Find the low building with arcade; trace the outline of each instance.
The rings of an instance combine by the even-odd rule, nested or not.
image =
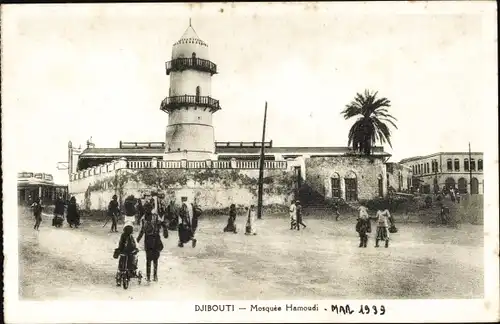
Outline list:
[[[68,198],[68,185],[55,185],[52,174],[28,172],[19,172],[17,178],[18,205],[32,204],[34,200],[39,198],[43,204],[52,204],[60,194],[65,200]]]

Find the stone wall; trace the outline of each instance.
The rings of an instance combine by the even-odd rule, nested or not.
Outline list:
[[[196,200],[202,209],[219,209],[229,207],[230,204],[242,205],[257,204],[258,178],[259,170],[251,169],[146,169],[128,169],[124,168],[99,176],[94,176],[74,181],[70,187],[70,193],[74,195],[82,208],[90,210],[105,210],[111,198],[115,193],[122,202],[127,196],[132,194],[137,197],[152,190],[158,190],[164,192],[169,200],[174,199],[179,203],[182,196],[187,196],[190,201]],[[292,172],[285,170],[264,170],[264,192],[263,201],[264,205],[288,205],[293,197],[294,180]],[[80,183],[83,179],[86,183]]]
[[[305,160],[306,176],[305,183],[317,192],[327,198],[332,198],[332,178],[336,177],[340,177],[340,191],[341,198],[346,199],[345,182],[345,177],[354,176],[357,180],[357,192],[358,200],[362,200],[375,198],[379,196],[379,177],[386,180],[386,169],[382,159],[374,157],[346,156],[341,157],[312,157]],[[383,192],[384,196],[387,192],[387,182],[382,180]]]

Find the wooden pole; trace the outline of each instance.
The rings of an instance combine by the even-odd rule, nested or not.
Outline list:
[[[265,104],[265,108],[263,126],[261,148],[259,168],[258,194],[258,203],[257,218],[260,219],[262,218],[263,196],[263,183],[265,152],[264,154],[265,140],[266,121],[267,117],[267,101]]]
[[[469,176],[470,188],[470,192],[471,196],[473,194],[472,185],[472,170],[471,165],[472,167],[471,162],[471,150],[470,141],[469,144]]]

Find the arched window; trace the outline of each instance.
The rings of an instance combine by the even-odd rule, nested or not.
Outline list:
[[[334,198],[341,198],[340,178],[340,177],[338,173],[335,173],[331,178],[332,196]]]
[[[426,163],[426,173],[430,173],[430,170],[429,163]]]
[[[447,159],[447,171],[451,171],[453,170],[452,166],[453,168],[452,163],[452,159]]]
[[[478,159],[478,171],[482,171],[483,169],[483,161],[482,159]]]
[[[195,60],[196,60],[196,54],[194,51],[192,54],[192,59]]]
[[[475,161],[472,157],[470,160],[470,167],[471,171],[475,171]]]
[[[196,102],[200,102],[201,89],[200,86],[197,86],[196,89]]]
[[[460,171],[460,163],[458,158],[457,158],[455,159],[454,160],[454,170],[456,171]]]
[[[357,201],[357,178],[355,173],[351,171],[345,177],[344,181],[345,181],[346,201]]]
[[[464,169],[465,171],[469,171],[469,161],[466,157],[464,160]]]

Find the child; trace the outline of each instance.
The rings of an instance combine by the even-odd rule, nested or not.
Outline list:
[[[357,221],[356,227],[356,231],[359,235],[360,239],[360,243],[359,245],[360,249],[362,247],[366,248],[367,247],[368,235],[367,235],[369,228],[370,225],[367,217],[359,217]]]
[[[126,255],[128,258],[128,262],[127,266],[128,270],[132,271],[134,276],[137,276],[137,261],[138,263],[137,256],[138,250],[136,241],[133,236],[134,227],[132,223],[127,223],[124,225],[123,232],[120,238],[118,247],[115,252]],[[116,279],[117,281],[117,286],[121,285],[120,284],[120,274],[118,271]],[[122,261],[122,256],[120,256],[119,265]]]

